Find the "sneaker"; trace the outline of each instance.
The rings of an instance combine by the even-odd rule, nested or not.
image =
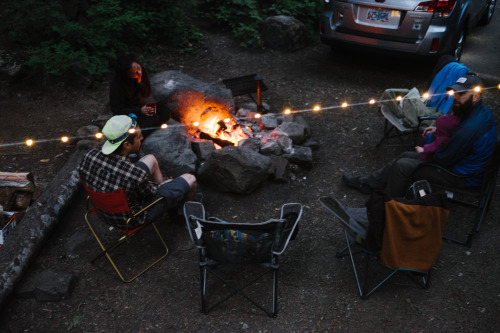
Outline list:
[[[361,192],[365,194],[371,194],[373,190],[368,184],[364,183],[361,179],[361,177],[352,177],[347,175],[343,175],[342,178],[342,182],[346,185],[350,187],[354,188]]]

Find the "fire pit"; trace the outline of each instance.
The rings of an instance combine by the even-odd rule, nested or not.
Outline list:
[[[172,112],[172,118],[184,126],[169,126],[169,129],[156,131],[144,140],[142,150],[144,154],[151,153],[156,155],[162,169],[166,174],[175,175],[181,172],[192,172],[222,190],[240,193],[249,193],[273,175],[275,179],[286,180],[290,163],[308,167],[312,167],[312,148],[317,144],[310,139],[310,127],[301,116],[291,114],[268,113],[256,118],[258,106],[254,103],[243,103],[236,108],[230,91],[218,85],[204,83],[177,72],[170,71],[155,75],[152,80],[154,99],[160,103],[164,103]]]

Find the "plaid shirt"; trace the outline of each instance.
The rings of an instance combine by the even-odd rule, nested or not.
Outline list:
[[[93,191],[104,193],[112,192],[123,189],[127,198],[132,214],[139,211],[143,207],[151,202],[154,198],[157,188],[156,184],[150,182],[146,171],[136,166],[132,163],[124,156],[114,154],[106,155],[97,149],[91,149],[84,157],[80,165],[79,170],[80,179]],[[103,218],[105,222],[114,226],[123,228],[128,217],[127,213],[110,214],[99,211],[99,215]],[[143,224],[146,219],[147,212],[139,217],[138,223]]]

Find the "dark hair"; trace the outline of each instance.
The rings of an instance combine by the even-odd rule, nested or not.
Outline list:
[[[119,154],[122,152],[124,143],[127,142],[131,144],[133,144],[134,141],[138,134],[138,131],[136,131],[134,132],[129,134],[127,138],[123,141],[113,153],[118,154]]]
[[[138,86],[142,96],[149,96],[151,92],[151,88],[149,79],[146,70],[142,67],[142,81],[138,84],[134,81],[128,78],[128,71],[132,68],[132,63],[136,62],[139,63],[135,55],[129,54],[120,54],[116,59],[114,64],[115,74],[115,78],[120,81],[125,90],[128,97],[132,97]]]
[[[137,62],[137,60],[135,56],[131,54],[120,54],[116,59],[114,64],[115,74],[119,77],[127,77],[127,73],[130,69],[133,62]]]

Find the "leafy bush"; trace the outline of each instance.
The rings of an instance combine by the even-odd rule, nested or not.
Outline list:
[[[77,62],[84,66],[89,73],[99,79],[109,72],[109,63],[118,53],[131,52],[139,55],[169,48],[178,52],[189,50],[189,42],[199,39],[200,35],[189,21],[191,15],[185,14],[196,12],[199,17],[209,19],[212,24],[230,28],[235,37],[239,39],[243,47],[263,47],[260,33],[263,20],[269,15],[286,15],[295,17],[307,25],[312,31],[316,31],[316,24],[322,0],[190,0],[76,0],[69,2],[65,0],[19,0],[5,2],[0,13],[0,31],[7,32],[10,39],[23,47],[27,57],[25,64],[32,69],[40,69],[52,75],[62,75]]]
[[[260,31],[263,20],[268,16],[279,15],[285,15],[294,17],[302,22],[309,28],[312,34],[317,30],[317,23],[322,6],[323,0],[304,0],[300,1],[296,0],[200,0],[198,6],[199,16],[203,18],[208,19],[214,24],[231,28],[233,35],[241,40],[241,45],[245,47],[249,46],[254,47],[262,47],[262,41],[260,37]]]
[[[158,48],[158,45],[169,45],[177,49],[185,48],[189,41],[200,37],[188,22],[183,10],[194,6],[194,0],[182,1],[182,9],[176,0],[151,0],[147,1],[127,0],[92,0],[89,7],[82,11],[76,18],[64,12],[64,0],[58,1],[22,0],[4,3],[0,28],[9,32],[9,36],[12,40],[25,47],[28,58],[25,64],[35,69],[42,69],[53,75],[63,74],[77,61],[84,65],[90,74],[100,78],[109,71],[109,61],[115,58],[118,53],[139,51],[145,52]]]

